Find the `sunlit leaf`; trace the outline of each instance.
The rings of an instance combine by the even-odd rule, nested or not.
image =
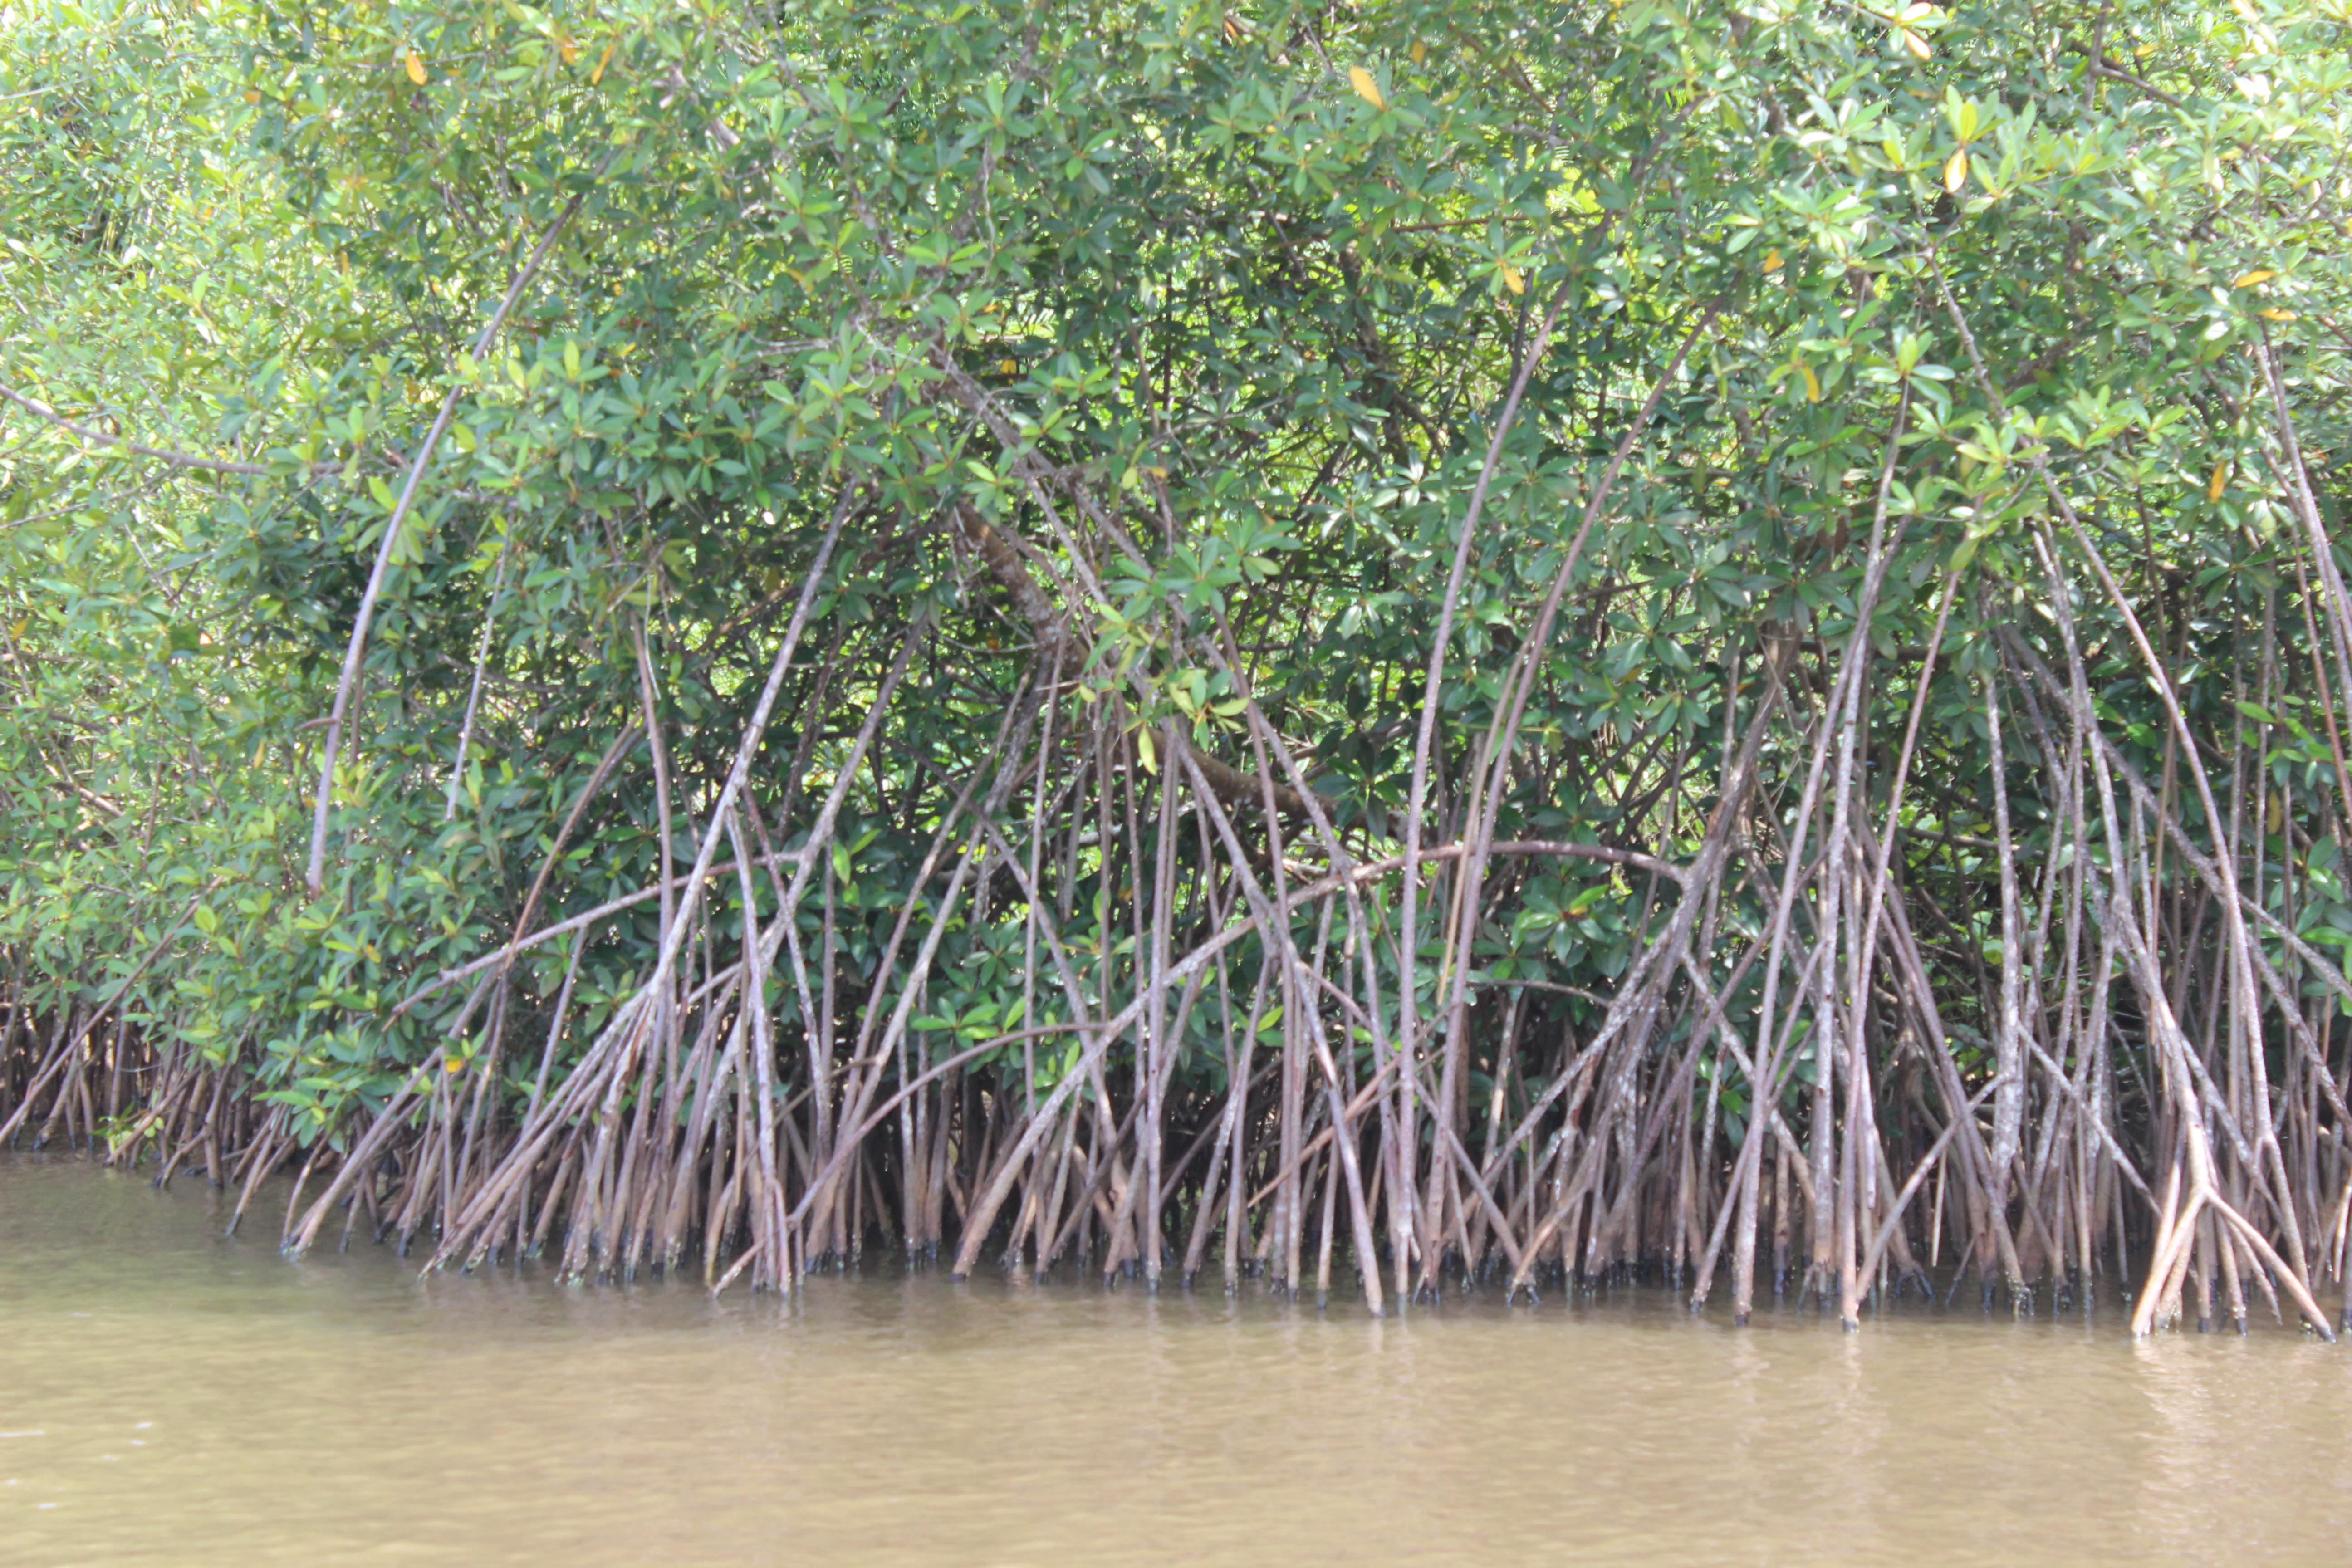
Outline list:
[[[1966,183],[1969,169],[1969,154],[1965,148],[1954,153],[1945,166],[1942,178],[1944,187],[1948,193],[1958,194]]]

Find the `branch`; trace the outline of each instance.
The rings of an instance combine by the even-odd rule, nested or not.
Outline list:
[[[2119,66],[2113,57],[2077,41],[2071,41],[2067,47],[2069,50],[2084,56],[2094,77],[2122,82],[2176,110],[2182,107],[2182,100]]]
[[[272,470],[266,465],[213,458],[147,446],[68,419],[49,405],[1,384],[0,398],[24,409],[53,426],[94,446],[118,447],[181,469],[267,478]]]
[[[331,712],[323,750],[305,881],[313,895],[323,890],[325,848],[338,751],[362,663],[373,610],[388,572],[401,531],[436,447],[452,420],[463,384],[454,381],[445,395],[436,418],[410,465],[406,480],[386,521],[378,553],[357,612]],[[472,356],[478,360],[497,336],[524,289],[615,155],[609,153],[585,185],[575,194],[548,226],[526,263],[517,272],[496,310],[473,344]]]
[[[1012,542],[970,506],[959,500],[952,509],[958,530],[1034,630],[1044,668],[1070,668],[1069,653],[1086,652],[1086,638],[1071,626],[1051,595],[1039,584]],[[1262,807],[1268,787],[1278,812],[1301,818],[1310,814],[1307,798],[1279,781],[1264,785],[1259,779],[1209,753],[1180,735],[1178,739],[1197,763],[1211,791],[1226,805]]]

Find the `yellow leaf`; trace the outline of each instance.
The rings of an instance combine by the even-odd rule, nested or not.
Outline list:
[[[1507,288],[1515,295],[1525,294],[1527,286],[1523,275],[1510,263],[1503,263],[1500,268],[1500,276]]]
[[[1417,39],[1411,45],[1410,57],[1414,65],[1419,66],[1424,63],[1427,56],[1427,48],[1424,42]]]
[[[2273,279],[2279,275],[2275,269],[2259,268],[2242,274],[2233,281],[2232,287],[2238,289],[2252,288]]]
[[[1783,258],[1780,251],[1775,248],[1769,251],[1764,259],[1763,268],[1767,273],[1776,272],[1781,269],[1783,263]]]
[[[1932,53],[1932,47],[1924,36],[1907,29],[1899,29],[1901,40],[1905,47],[1916,57],[1922,59],[1928,58]]]
[[[2278,322],[2293,321],[2297,319],[2296,312],[2278,308],[2267,308],[2256,313],[2263,319]]]
[[[1147,772],[1156,774],[1158,771],[1156,751],[1150,731],[1147,728],[1137,731],[1138,745],[1140,761]]]
[[[999,373],[1006,376],[1012,376],[1018,374],[1019,366],[1017,360],[1008,357],[1001,360],[998,365]]]
[[[592,87],[599,84],[616,47],[617,39],[607,43],[596,65],[592,70],[590,80]]]
[[[453,1075],[461,1071],[466,1064],[462,1058],[455,1057],[445,1058],[444,1066],[445,1073]]]
[[[1361,66],[1349,68],[1349,81],[1357,94],[1370,103],[1377,110],[1384,110],[1387,105],[1372,75]]]
[[[2227,458],[2216,464],[2208,484],[2208,501],[2219,502],[2229,481],[2232,465]]]
[[[1821,384],[1815,374],[1809,365],[1800,363],[1798,367],[1805,385],[1808,403],[1818,403],[1822,396]]]
[[[578,44],[568,33],[559,34],[559,51],[562,61],[568,66],[575,62],[579,53]]]
[[[404,64],[406,75],[413,83],[420,86],[425,84],[427,79],[426,69],[422,57],[415,49],[412,48],[406,52]]]
[[[1943,184],[1948,192],[1957,195],[1967,181],[1969,164],[1968,152],[1964,148],[1956,152],[1948,162],[1943,172]]]

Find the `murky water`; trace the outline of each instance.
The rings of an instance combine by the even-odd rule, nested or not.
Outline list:
[[[673,1285],[578,1290],[513,1276],[424,1279],[378,1248],[288,1265],[273,1251],[273,1217],[225,1242],[214,1195],[65,1163],[0,1161],[0,1564],[419,1563],[1009,1565],[1780,1563],[2304,1563],[2340,1557],[2352,1515],[2352,1354],[2284,1332],[2129,1342],[2117,1321],[2014,1323],[1924,1312],[1845,1335],[1805,1314],[1735,1331],[1650,1299],[1514,1310],[1473,1300],[1382,1322],[1224,1297],[895,1278],[818,1281],[793,1306]]]

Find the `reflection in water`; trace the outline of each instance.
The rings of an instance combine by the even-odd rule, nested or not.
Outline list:
[[[495,1563],[1073,1564],[1976,1562],[2011,1552],[2050,1563],[2312,1561],[2338,1552],[2352,1500],[2352,1359],[2287,1332],[2130,1342],[2120,1318],[2017,1324],[1923,1312],[1845,1334],[1809,1315],[1763,1316],[1748,1331],[1685,1316],[1661,1295],[1517,1310],[1475,1300],[1381,1322],[1223,1296],[916,1278],[818,1279],[793,1304],[664,1284],[576,1290],[515,1275],[425,1279],[375,1247],[289,1265],[261,1236],[221,1240],[215,1197],[70,1163],[0,1162],[0,1564]]]

